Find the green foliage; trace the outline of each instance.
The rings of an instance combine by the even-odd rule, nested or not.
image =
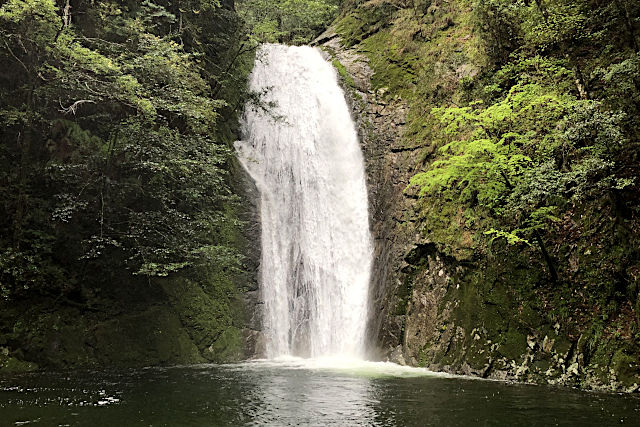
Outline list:
[[[373,59],[376,79],[411,102],[409,139],[426,138],[426,165],[410,182],[420,190],[425,237],[437,243],[442,250],[461,259],[504,248],[486,243],[502,241],[528,253],[534,251],[554,278],[556,267],[564,271],[565,277],[576,275],[575,256],[571,267],[566,264],[566,251],[584,244],[584,252],[590,255],[593,246],[608,248],[607,260],[579,274],[580,279],[599,284],[593,298],[625,298],[619,289],[627,286],[616,278],[620,270],[633,265],[614,260],[621,246],[633,251],[628,235],[636,229],[637,193],[638,115],[640,88],[637,61],[637,23],[631,18],[639,7],[621,2],[568,1],[560,0],[533,1],[479,0],[474,3],[474,24],[485,46],[475,62],[485,68],[473,78],[462,76],[442,94],[443,85],[423,77],[423,84],[405,88],[395,85],[398,80],[390,71],[412,55],[412,45],[398,41],[402,30],[380,31],[364,40],[363,46],[384,37],[385,42],[376,48],[391,64]],[[412,60],[409,79],[413,79],[417,70],[430,70],[424,61]],[[441,56],[455,39],[436,39]],[[602,229],[609,229],[618,243],[602,241]],[[448,69],[456,68],[455,56],[441,57]],[[576,239],[571,245],[563,246],[561,237]],[[419,48],[423,53],[434,40]],[[447,78],[440,71],[440,83]],[[425,98],[416,96],[424,89]],[[484,53],[490,61],[482,63]]]
[[[529,6],[520,6],[519,10],[522,21],[522,27],[525,43],[544,50],[553,47],[565,47],[568,43],[589,42],[593,35],[588,32],[587,23],[588,6],[587,2],[578,2],[566,0],[531,2]]]
[[[115,1],[71,2],[71,15],[65,17],[65,8],[51,0],[8,0],[0,7],[0,62],[10,65],[0,78],[0,116],[3,144],[0,150],[1,229],[0,288],[4,299],[15,299],[35,293],[65,295],[80,291],[87,280],[105,287],[104,279],[115,276],[136,283],[135,275],[150,277],[205,269],[214,264],[236,272],[242,261],[229,230],[240,226],[232,207],[238,201],[230,186],[229,171],[231,152],[221,116],[229,117],[242,95],[241,85],[226,88],[246,76],[247,50],[243,50],[240,22],[228,5],[215,1],[166,2],[148,1],[126,5]]]
[[[477,0],[475,3],[475,12],[478,18],[476,24],[486,40],[486,53],[490,60],[497,63],[503,62],[522,42],[523,34],[519,25],[520,19],[520,13],[521,2],[515,2],[508,0]]]
[[[383,1],[348,3],[336,27],[347,46],[355,46],[368,57],[374,72],[371,84],[389,99],[400,97],[410,106],[403,142],[408,147],[426,147],[416,155],[417,172],[410,183],[418,189],[421,202],[416,224],[440,251],[463,260],[476,260],[495,251],[523,251],[554,276],[553,269],[576,280],[588,280],[603,286],[600,295],[616,295],[603,284],[620,282],[625,263],[613,261],[618,246],[627,247],[632,230],[637,230],[637,177],[640,77],[637,63],[638,5],[623,1],[511,0],[462,0],[440,4],[430,3],[416,9],[415,3]],[[590,254],[593,246],[605,248],[612,255],[588,272],[567,265],[567,251],[583,251]],[[617,243],[603,239],[604,233],[614,235]],[[564,247],[562,237],[576,240]]]
[[[546,120],[553,120],[562,114],[567,101],[546,92],[535,84],[515,85],[505,99],[486,108],[481,108],[483,103],[475,103],[467,107],[436,108],[431,111],[442,123],[444,133],[452,137],[452,141],[439,148],[443,158],[432,163],[429,171],[418,174],[412,178],[411,185],[421,186],[421,195],[433,191],[452,190],[466,203],[479,203],[492,209],[497,209],[519,184],[525,172],[535,165],[531,156],[541,151],[551,152],[556,144],[554,132],[538,125]]]
[[[432,162],[428,170],[414,176],[409,184],[419,186],[421,196],[441,192],[446,199],[457,200],[458,204],[474,209],[479,205],[483,214],[487,213],[495,219],[493,227],[483,234],[492,236],[492,241],[502,237],[511,245],[523,243],[527,245],[536,233],[543,233],[559,221],[558,212],[574,203],[605,196],[613,191],[623,190],[633,185],[635,180],[624,173],[624,162],[618,160],[626,142],[621,127],[625,114],[603,110],[599,102],[577,100],[569,96],[561,96],[538,85],[529,83],[514,85],[504,99],[484,108],[481,102],[464,107],[434,108],[431,113],[441,122],[443,134],[448,135],[451,140],[439,149],[439,159]]]
[[[3,25],[2,35],[5,42],[5,48],[8,44],[7,41],[17,41],[29,43],[30,47],[34,47],[38,49],[44,49],[53,41],[60,25],[60,20],[54,2],[50,0],[9,0],[3,4],[0,10],[0,21]]]
[[[518,235],[522,231],[518,230],[514,230],[513,232],[507,232],[502,230],[490,229],[483,234],[493,236],[491,241],[501,238],[505,239],[509,245],[517,245],[523,243],[530,246],[529,241],[518,236]]]
[[[238,10],[246,22],[252,37],[257,42],[281,42],[295,44],[302,44],[307,43],[322,32],[335,16],[338,10],[338,1],[334,0],[240,0],[238,4]]]

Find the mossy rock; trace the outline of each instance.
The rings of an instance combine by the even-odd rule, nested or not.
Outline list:
[[[457,290],[458,294],[456,299],[460,302],[454,313],[457,323],[463,325],[466,330],[470,330],[479,325],[483,313],[484,305],[475,287],[469,284],[465,284]]]
[[[208,359],[219,363],[232,361],[241,359],[243,355],[242,349],[243,345],[243,340],[241,331],[233,326],[225,329],[215,342],[205,350],[205,357]]]
[[[395,294],[395,307],[394,314],[400,316],[407,314],[408,305],[411,298],[415,277],[415,272],[406,276],[402,282],[398,287]]]
[[[341,80],[347,87],[352,89],[356,87],[356,84],[353,78],[349,73],[344,65],[336,58],[332,59],[332,64],[336,70]]]
[[[548,371],[551,366],[551,361],[546,358],[544,359],[539,359],[534,361],[530,367],[530,370],[535,373],[542,374]]]
[[[485,368],[490,363],[491,355],[489,350],[490,346],[486,344],[486,342],[484,339],[476,340],[472,337],[469,339],[473,340],[471,346],[467,352],[466,361],[471,368],[475,370],[480,370]]]
[[[517,361],[521,359],[527,352],[527,334],[515,329],[511,329],[502,335],[502,340],[498,349],[499,353],[509,359]]]
[[[195,345],[185,330],[176,313],[167,306],[155,306],[139,314],[122,316],[101,324],[95,330],[95,357],[105,365],[113,365],[130,366],[184,364],[200,363],[205,361]]]
[[[431,362],[429,353],[430,347],[430,343],[427,343],[419,350],[417,360],[419,368],[420,367],[424,367],[428,366],[430,362]]]
[[[241,316],[244,309],[235,294],[235,290],[231,285],[225,289],[220,289],[221,281],[209,281],[208,287],[204,288],[194,281],[184,278],[170,281],[162,281],[161,285],[166,292],[182,323],[186,328],[202,356],[211,362],[217,362],[235,360],[242,358],[244,351],[243,342],[239,328],[244,320]]]
[[[640,364],[637,354],[633,355],[626,353],[624,349],[618,349],[614,354],[611,361],[611,367],[614,371],[619,382],[624,386],[630,386],[634,384],[640,383]]]
[[[38,365],[34,363],[20,360],[14,357],[9,356],[8,349],[2,348],[0,351],[0,374],[18,373],[34,371],[38,369]]]
[[[507,329],[508,327],[508,318],[505,314],[505,308],[497,305],[487,305],[484,311],[484,315],[485,325],[491,328],[491,331],[495,331],[498,333]]]
[[[554,350],[559,354],[563,356],[563,357],[567,355],[571,349],[573,345],[573,342],[569,340],[566,336],[562,335],[559,335],[555,340],[554,346]]]
[[[338,21],[337,30],[341,35],[345,46],[353,46],[359,43],[372,34],[388,26],[394,15],[397,9],[390,3],[384,2],[380,3],[371,2],[360,5],[354,12],[348,14]]]

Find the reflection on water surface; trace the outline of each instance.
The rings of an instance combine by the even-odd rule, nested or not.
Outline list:
[[[640,399],[636,396],[620,396],[538,386],[510,384],[430,373],[426,370],[401,367],[394,364],[325,359],[317,360],[286,359],[275,361],[258,361],[219,366],[209,365],[117,371],[78,371],[62,373],[34,373],[0,378],[0,425],[94,426],[200,426],[235,425],[351,425],[384,426],[425,425],[448,426],[487,425],[640,425]]]

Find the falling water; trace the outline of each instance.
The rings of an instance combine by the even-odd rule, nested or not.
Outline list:
[[[256,183],[261,195],[262,256],[260,281],[264,303],[264,327],[267,340],[267,357],[290,355],[307,357],[336,356],[363,357],[368,291],[372,252],[368,220],[368,205],[363,160],[355,128],[333,67],[322,58],[320,51],[314,48],[276,45],[264,45],[260,50],[255,68],[250,78],[250,90],[262,94],[260,104],[250,103],[244,110],[244,140],[235,144],[242,163]]]

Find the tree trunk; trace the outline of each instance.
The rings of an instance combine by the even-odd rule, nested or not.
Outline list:
[[[71,16],[70,11],[71,7],[70,4],[70,0],[67,0],[65,6],[63,10],[63,28],[65,28],[69,26],[71,21]]]
[[[578,66],[576,61],[573,61],[573,70],[575,77],[575,83],[579,93],[581,99],[585,100],[589,99],[589,93],[585,82],[584,77],[579,66]]]
[[[639,48],[636,36],[635,31],[634,25],[626,3],[624,4],[619,0],[615,0],[616,6],[620,13],[624,16],[625,24],[627,28],[633,49],[637,52]]]
[[[542,3],[542,0],[535,0],[535,2],[539,10],[543,16],[544,22],[547,23],[548,23],[549,16],[548,11],[544,7]]]
[[[20,151],[20,159],[18,167],[18,193],[16,199],[16,206],[14,219],[13,242],[14,249],[19,250],[21,245],[23,230],[23,224],[27,211],[28,206],[27,185],[27,171],[29,160],[29,154],[31,142],[31,130],[25,127],[24,131],[19,134],[17,146]]]
[[[545,246],[540,233],[536,230],[534,233],[535,238],[539,246],[550,273],[551,279],[553,283],[556,283],[558,279],[557,271],[549,254]]]

